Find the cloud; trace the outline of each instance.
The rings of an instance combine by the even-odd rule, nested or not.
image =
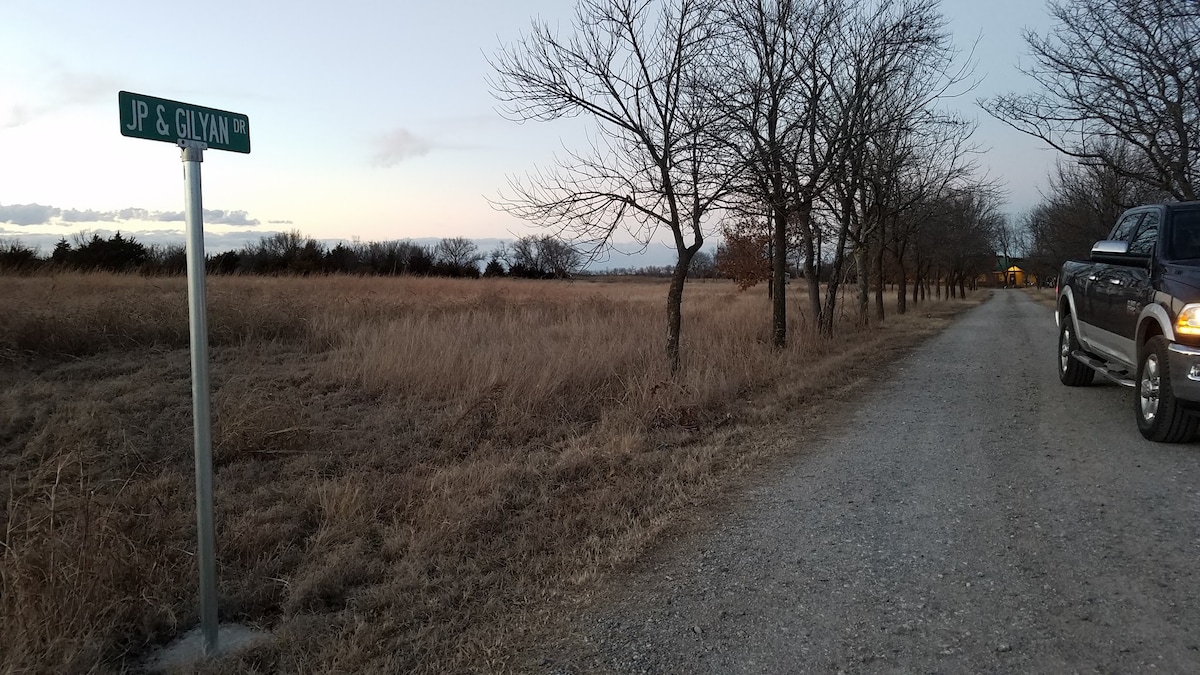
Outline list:
[[[137,208],[128,208],[117,211],[117,220],[153,220],[150,212],[145,209]]]
[[[0,111],[0,129],[19,127],[46,115],[71,106],[95,104],[111,101],[111,95],[121,87],[116,79],[100,74],[66,69],[59,63],[48,64],[39,76],[25,97],[31,99],[11,105],[7,110]]]
[[[255,226],[259,224],[260,220],[248,218],[247,212],[243,210],[234,211],[212,210],[204,209],[204,220],[206,224],[220,224],[236,226]]]
[[[112,211],[65,209],[37,204],[20,204],[6,205],[0,204],[0,222],[26,226],[51,224],[54,219],[61,223],[119,222],[127,221],[168,222],[185,222],[185,217],[183,211],[151,211],[146,209],[133,207]],[[204,223],[246,227],[253,227],[261,224],[258,219],[250,218],[246,210],[236,210],[204,209]],[[273,221],[290,223],[290,221]]]
[[[113,222],[117,220],[119,212],[113,211],[105,212],[101,212],[89,209],[84,211],[73,209],[61,210],[60,217],[64,222]]]
[[[379,135],[375,140],[375,151],[372,157],[372,165],[379,167],[386,168],[394,166],[407,159],[423,156],[429,153],[435,147],[431,142],[416,136],[406,129],[398,128],[389,132]]]
[[[110,101],[113,92],[120,89],[120,84],[116,79],[99,74],[82,72],[59,68],[53,78],[54,88],[58,99],[64,104],[84,104]]]
[[[22,204],[4,205],[0,204],[0,221],[24,226],[46,224],[50,219],[60,215],[61,210],[55,207],[36,204]]]
[[[21,104],[13,104],[0,118],[0,129],[13,128],[20,126],[32,120],[35,114],[33,110],[26,106]]]

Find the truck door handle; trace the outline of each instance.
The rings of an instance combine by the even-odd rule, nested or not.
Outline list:
[[[1086,278],[1090,281],[1094,281],[1098,278],[1094,275],[1091,275]]]
[[[1121,279],[1112,278],[1109,280],[1111,284],[1116,285],[1121,285],[1122,283]]]

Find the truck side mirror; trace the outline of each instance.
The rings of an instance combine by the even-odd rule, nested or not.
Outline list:
[[[1151,259],[1150,255],[1143,253],[1129,251],[1129,242],[1121,240],[1102,240],[1094,244],[1091,253],[1091,260],[1095,262],[1126,266],[1143,266],[1148,264]]]
[[[1121,256],[1128,255],[1129,242],[1122,240],[1102,240],[1095,243],[1091,250],[1091,256],[1092,260],[1097,260],[1098,256],[1102,257]]]

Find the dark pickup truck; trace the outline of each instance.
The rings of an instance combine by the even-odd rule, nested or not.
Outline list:
[[[1136,390],[1134,410],[1138,428],[1146,439],[1163,442],[1184,442],[1193,439],[1200,423],[1200,201],[1142,206],[1124,212],[1107,239],[1093,245],[1090,261],[1067,261],[1060,272],[1057,294],[1056,320],[1059,328],[1059,376],[1066,386],[1090,385],[1095,373]]]

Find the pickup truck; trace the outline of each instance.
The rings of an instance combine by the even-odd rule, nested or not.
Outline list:
[[[1090,385],[1096,374],[1135,389],[1134,410],[1138,429],[1145,438],[1160,442],[1185,442],[1194,439],[1200,419],[1200,201],[1142,206],[1128,210],[1119,218],[1107,239],[1094,244],[1089,261],[1067,261],[1061,270],[1057,288],[1056,321],[1059,329],[1058,370],[1062,384],[1073,387]]]

